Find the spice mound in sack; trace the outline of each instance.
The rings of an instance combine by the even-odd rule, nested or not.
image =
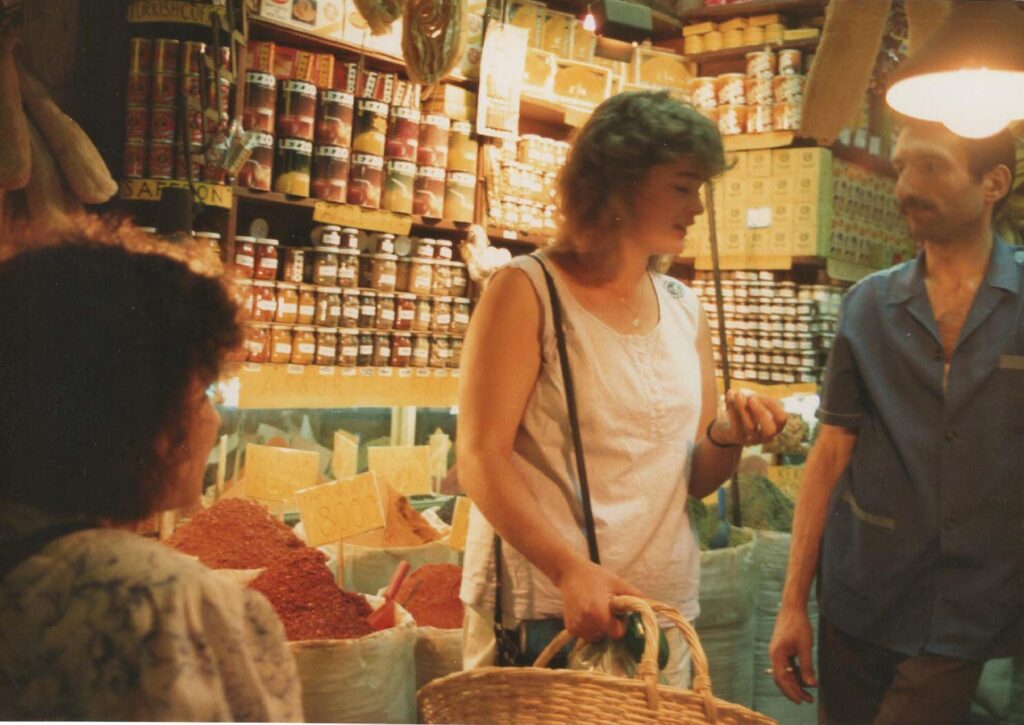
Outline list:
[[[219,501],[209,508],[194,515],[189,522],[176,530],[166,543],[182,552],[196,557],[207,566],[213,568],[253,569],[265,567],[284,554],[303,547],[303,542],[284,524],[270,515],[266,508],[255,502],[240,498],[226,498]]]
[[[346,592],[338,588],[330,571],[326,565],[326,556],[317,549],[303,548],[278,559],[250,583],[249,587],[262,593],[269,600],[285,628],[287,639],[291,641],[334,639],[354,639],[371,633],[372,629],[365,619],[373,611],[362,595]]]
[[[425,564],[406,578],[396,597],[396,601],[411,614],[419,626],[429,626],[447,629],[457,629],[463,626],[464,606],[459,597],[459,592],[463,569],[455,564]]]
[[[386,518],[384,532],[384,547],[396,547],[417,546],[429,543],[441,538],[441,534],[429,524],[423,516],[413,508],[406,497],[398,493],[392,488],[386,484],[382,487],[386,490]]]

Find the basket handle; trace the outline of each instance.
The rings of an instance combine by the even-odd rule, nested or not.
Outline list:
[[[717,709],[714,702],[707,659],[695,630],[674,608],[661,602],[625,595],[617,595],[611,599],[611,610],[619,615],[637,611],[640,615],[645,635],[645,647],[638,669],[639,677],[645,684],[649,709],[656,711],[658,707],[658,669],[657,664],[659,629],[655,612],[662,614],[678,628],[690,649],[694,670],[692,690],[701,697],[708,722],[717,723]],[[547,645],[534,662],[534,667],[546,667],[550,660],[574,637],[564,630]],[[585,643],[579,642],[576,649]]]

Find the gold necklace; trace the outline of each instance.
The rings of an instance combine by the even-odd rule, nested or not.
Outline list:
[[[638,329],[641,325],[640,314],[640,308],[642,305],[643,290],[641,287],[640,294],[640,298],[639,303],[635,309],[629,304],[623,296],[619,296],[618,298],[623,304],[632,314],[631,324],[634,329]]]

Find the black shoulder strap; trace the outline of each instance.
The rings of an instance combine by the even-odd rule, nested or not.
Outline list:
[[[0,580],[2,580],[20,564],[52,542],[66,535],[82,530],[95,527],[97,522],[77,520],[69,522],[62,522],[40,530],[28,537],[17,542],[0,553]]]

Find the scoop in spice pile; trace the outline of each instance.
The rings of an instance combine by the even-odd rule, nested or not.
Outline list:
[[[396,601],[411,614],[419,626],[429,626],[447,629],[460,629],[463,625],[464,606],[459,597],[459,592],[463,569],[455,564],[425,564],[415,570],[405,581],[398,593]]]
[[[292,641],[359,638],[374,631],[366,620],[373,610],[362,595],[346,592],[338,588],[330,571],[326,565],[326,556],[317,549],[303,548],[280,557],[250,583],[249,587],[262,593],[270,602],[285,628],[287,639]]]
[[[279,558],[305,546],[289,527],[269,514],[268,510],[256,502],[241,498],[225,498],[193,516],[189,522],[179,528],[165,542],[182,552],[197,557],[204,565],[213,568],[252,569],[265,567]]]

